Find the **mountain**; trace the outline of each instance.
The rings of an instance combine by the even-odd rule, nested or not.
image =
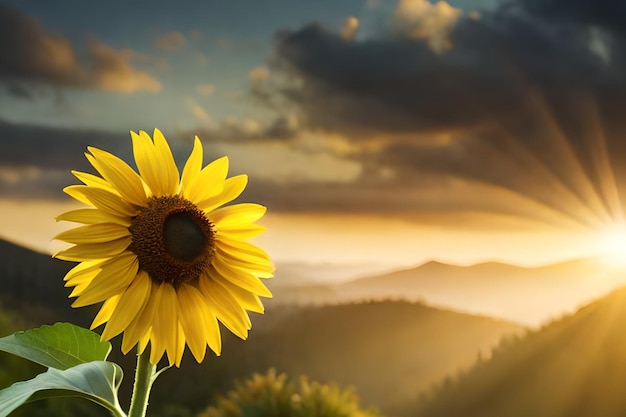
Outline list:
[[[210,354],[200,366],[188,354],[180,369],[166,372],[155,387],[153,403],[163,406],[172,398],[199,409],[206,405],[210,395],[230,388],[234,378],[242,378],[253,372],[264,372],[271,367],[293,376],[304,374],[323,382],[336,382],[343,386],[354,386],[364,405],[379,407],[383,412],[400,408],[415,397],[415,393],[425,391],[434,383],[471,365],[477,357],[487,355],[502,337],[520,334],[525,329],[509,322],[433,308],[417,303],[385,301],[343,305],[275,307],[270,309],[262,316],[255,315],[249,339],[244,342],[224,332],[224,348],[221,358]],[[190,386],[181,385],[190,380],[199,382]]]
[[[324,382],[334,381],[344,386],[355,386],[365,405],[374,405],[386,410],[405,403],[434,383],[471,365],[477,357],[487,355],[503,336],[522,333],[526,329],[509,322],[429,307],[419,303],[383,301],[328,306],[287,306],[269,303],[266,315],[252,315],[253,327],[249,338],[245,343],[223,329],[223,356],[215,357],[210,351],[202,364],[197,364],[190,354],[186,354],[180,369],[171,369],[164,373],[154,387],[151,402],[152,412],[181,403],[195,412],[204,408],[216,394],[231,388],[235,378],[243,378],[254,372],[264,372],[273,367],[292,376],[303,374]],[[73,265],[5,242],[0,242],[0,280],[4,285],[0,300],[3,306],[10,305],[12,313],[27,317],[32,326],[59,321],[68,321],[85,326],[89,324],[95,313],[94,309],[71,309],[67,296],[70,291],[63,287],[62,277]],[[113,340],[114,347],[111,359],[121,364],[127,374],[122,387],[122,401],[125,405],[129,398],[135,357],[131,354],[124,356],[119,354],[119,337]]]
[[[620,288],[609,295],[586,306],[573,315],[553,323],[518,340],[511,339],[509,343],[494,351],[491,359],[479,363],[469,371],[439,387],[429,400],[424,400],[410,415],[417,417],[585,417],[593,416],[616,417],[626,415],[626,333],[623,326],[626,321],[626,288]]]
[[[482,314],[519,322],[531,326],[538,326],[550,320],[574,311],[580,306],[611,291],[626,281],[625,271],[607,269],[606,265],[592,259],[581,259],[552,265],[536,267],[524,267],[492,262],[466,266],[450,265],[433,261],[414,268],[354,280],[334,285],[320,285],[281,287],[275,288],[277,303],[309,303],[314,304],[353,301],[368,299],[391,299],[424,300],[430,304],[475,314]]]
[[[0,294],[0,305],[10,310],[19,310],[21,316],[28,322],[34,323],[51,324],[49,320],[50,313],[58,320],[66,320],[71,319],[73,315],[68,296],[71,291],[63,286],[63,277],[75,264],[54,259],[49,255],[33,251],[0,239],[0,282],[2,282],[2,290]]]

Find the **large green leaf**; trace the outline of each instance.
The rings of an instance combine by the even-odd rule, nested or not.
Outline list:
[[[67,369],[79,364],[106,359],[111,350],[110,342],[102,342],[99,335],[87,329],[68,323],[57,323],[52,326],[45,325],[38,328],[16,333],[12,335],[0,338],[0,350],[16,355],[50,368]]]
[[[0,417],[6,417],[14,410],[24,403],[45,398],[64,396],[74,396],[86,398],[99,404],[108,409],[116,416],[125,417],[125,413],[120,407],[117,398],[117,391],[122,379],[122,370],[116,363],[101,361],[93,361],[95,362],[84,363],[65,370],[50,368],[45,372],[30,380],[16,383],[5,389],[0,391]]]

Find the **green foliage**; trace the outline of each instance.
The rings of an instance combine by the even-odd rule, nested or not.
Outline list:
[[[45,372],[30,380],[16,383],[0,392],[0,416],[6,416],[25,402],[44,398],[65,397],[83,397],[103,406],[118,415],[124,415],[124,411],[120,409],[117,399],[117,388],[121,380],[122,374],[121,368],[112,362],[94,361],[88,363],[84,363],[65,370],[50,368]]]
[[[359,407],[359,398],[352,389],[341,390],[336,384],[322,384],[315,381],[311,381],[305,376],[295,379],[288,380],[286,374],[277,375],[273,368],[264,375],[255,374],[247,380],[237,382],[235,388],[226,395],[218,397],[216,405],[210,407],[197,417],[374,417],[379,416],[378,412],[372,409],[364,410]]]
[[[123,416],[125,412],[119,407],[117,393],[122,377],[122,370],[118,365],[104,361],[111,349],[110,344],[101,342],[98,335],[88,330],[66,323],[60,323],[53,326],[43,326],[39,328],[13,334],[0,339],[0,350],[4,351],[47,367],[47,371],[29,380],[17,382],[0,391],[0,417],[6,416],[24,403],[45,398],[66,397],[83,397],[104,407],[116,415]]]
[[[45,325],[35,329],[18,332],[0,339],[0,350],[13,354],[44,366],[64,370],[83,363],[100,360],[105,360],[111,350],[110,342],[102,342],[97,334],[86,329],[67,323],[57,323],[52,326]]]

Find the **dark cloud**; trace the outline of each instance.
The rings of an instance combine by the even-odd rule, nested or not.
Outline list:
[[[45,198],[65,198],[62,190],[65,186],[78,183],[70,171],[75,170],[94,173],[93,169],[84,156],[88,146],[93,146],[111,152],[126,161],[134,168],[131,139],[128,131],[105,131],[94,129],[61,128],[12,123],[0,119],[0,197]],[[254,142],[259,139],[259,135],[269,135],[276,140],[284,140],[281,136],[292,135],[292,129],[288,128],[289,122],[278,120],[253,135],[236,129],[221,130],[221,136],[216,136],[219,131],[205,132],[200,130],[192,132],[163,132],[168,139],[176,160],[181,168],[189,154],[193,137],[197,135],[206,143],[235,140],[241,143],[248,140]],[[270,203],[278,201],[289,201],[290,197],[282,195],[283,186],[270,183],[262,188],[267,191],[263,201],[267,201],[268,195]],[[212,155],[211,146],[205,146],[205,160],[207,161],[223,155]],[[291,204],[281,204],[281,209],[287,209]],[[152,129],[145,128],[146,131],[152,134]]]
[[[0,83],[15,85],[16,81],[25,81],[47,85],[81,88],[95,88],[112,91],[131,92],[142,90],[157,92],[161,87],[160,83],[148,73],[132,66],[130,62],[140,55],[130,50],[118,51],[94,38],[88,39],[86,50],[82,54],[75,49],[71,41],[62,35],[46,31],[37,20],[16,9],[0,4]],[[20,84],[20,92],[26,88],[24,84]]]
[[[9,123],[0,119],[0,191],[0,195],[7,197],[11,196],[49,198],[63,197],[62,188],[77,181],[69,172],[74,169],[82,171],[93,172],[84,156],[87,146],[95,146],[115,153],[127,158],[131,155],[130,139],[126,132],[117,133],[94,130],[83,130]]]
[[[423,131],[471,127],[484,121],[486,117],[515,117],[518,111],[518,95],[532,85],[552,91],[599,88],[609,81],[612,74],[598,55],[592,51],[581,36],[573,39],[563,34],[556,34],[543,22],[513,15],[499,15],[478,20],[464,19],[458,22],[452,34],[454,47],[446,53],[436,53],[422,40],[397,39],[392,37],[360,41],[349,41],[316,25],[310,25],[298,31],[281,33],[277,36],[273,69],[299,79],[297,86],[285,85],[276,86],[274,93],[281,95],[300,108],[311,126],[346,131]]]
[[[262,125],[254,120],[227,120],[220,123],[217,127],[209,128],[197,128],[192,131],[182,130],[176,134],[180,137],[185,138],[192,138],[197,135],[204,141],[211,142],[223,142],[240,143],[266,141],[284,141],[297,138],[298,124],[295,119],[283,116],[279,116],[266,125]]]
[[[623,24],[626,13],[626,3],[616,0],[525,0],[519,5],[531,13],[535,16],[542,19],[555,20],[563,22],[569,21],[575,23],[579,26],[587,27],[592,26],[604,28],[612,32],[619,33],[623,33],[626,29]]]
[[[423,177],[458,178],[502,188],[560,213],[582,224],[591,225],[617,217],[622,210],[614,192],[617,188],[626,189],[626,123],[622,113],[626,106],[626,40],[623,36],[626,6],[617,1],[520,0],[507,2],[495,10],[481,12],[480,18],[461,17],[442,34],[450,43],[450,49],[434,49],[423,32],[418,39],[399,35],[392,30],[374,37],[349,40],[318,25],[309,25],[299,30],[278,32],[270,67],[273,75],[271,82],[253,86],[256,96],[278,109],[296,106],[303,126],[316,130],[340,132],[357,146],[369,140],[378,142],[373,153],[364,144],[362,153],[353,156],[367,163],[393,169],[404,182],[418,185]]]
[[[0,166],[5,167],[35,166],[45,169],[75,169],[77,163],[84,164],[77,169],[84,169],[88,165],[83,155],[86,150],[87,146],[96,146],[115,153],[122,152],[126,154],[130,152],[129,146],[130,140],[127,132],[118,133],[87,129],[73,129],[10,123],[0,120]]]
[[[25,87],[19,83],[15,82],[10,82],[5,85],[5,92],[14,97],[30,101],[34,99],[35,95],[30,89]]]

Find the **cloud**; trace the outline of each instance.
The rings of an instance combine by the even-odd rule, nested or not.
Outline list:
[[[191,99],[187,102],[190,108],[192,114],[197,121],[203,122],[207,122],[211,120],[212,119],[208,112],[201,106],[196,102]]]
[[[154,45],[158,48],[168,51],[173,51],[181,48],[186,45],[187,41],[184,35],[177,31],[171,31],[160,35],[156,37],[154,41]]]
[[[522,106],[520,98],[534,88],[552,97],[564,97],[575,92],[588,92],[597,97],[619,96],[626,88],[626,60],[621,61],[617,58],[624,46],[619,37],[607,33],[613,62],[610,66],[590,48],[586,29],[564,24],[562,30],[554,22],[503,8],[490,12],[485,11],[480,19],[460,17],[449,33],[454,40],[454,47],[442,54],[435,53],[424,39],[390,37],[385,35],[349,42],[340,35],[317,25],[308,25],[298,30],[280,32],[276,37],[270,68],[276,80],[289,80],[285,83],[272,82],[263,92],[268,101],[280,99],[300,109],[302,122],[310,127],[339,131],[351,136],[363,138],[382,133],[408,133],[476,129],[491,120],[507,120],[516,118]]]
[[[63,87],[82,88],[93,88],[130,93],[142,90],[153,92],[160,91],[161,84],[147,72],[133,67],[130,63],[140,55],[131,50],[116,50],[93,37],[88,40],[83,60],[79,60],[80,52],[76,51],[70,40],[59,34],[46,32],[37,20],[11,7],[0,5],[0,83],[11,85],[19,81],[23,90],[29,82]]]
[[[601,27],[613,33],[618,33],[623,34],[626,30],[623,24],[623,19],[626,14],[626,4],[617,0],[598,0],[594,1],[580,0],[524,0],[518,4],[519,8],[529,12],[532,16],[543,19],[559,22],[566,22],[575,23],[578,28],[593,27]]]
[[[257,181],[264,183],[263,190],[270,191],[274,195],[287,184],[298,184],[306,189],[310,184],[351,184],[360,177],[362,167],[359,162],[322,152],[310,152],[295,148],[289,142],[274,142],[270,144],[258,141],[253,143],[233,143],[223,142],[214,145],[217,149],[227,155],[231,155],[231,167],[234,172],[245,172]],[[272,199],[271,204],[277,204],[277,199]],[[256,130],[258,127],[251,124],[250,128]]]
[[[428,0],[400,0],[395,10],[393,18],[393,27],[395,32],[398,36],[405,37],[412,39],[426,39],[431,49],[437,53],[441,53],[451,48],[450,33],[462,14],[461,9],[455,8],[445,1],[441,0],[432,5]]]
[[[196,84],[195,88],[195,92],[200,95],[203,96],[211,96],[214,94],[215,90],[215,85],[210,83],[203,83],[201,84]]]
[[[256,67],[249,71],[249,79],[253,82],[263,82],[269,79],[270,77],[270,73],[268,69],[264,67]]]
[[[92,39],[89,44],[88,51],[92,59],[93,67],[91,74],[87,75],[88,82],[104,90],[117,91],[130,93],[142,90],[155,93],[161,91],[161,84],[149,74],[144,71],[137,70],[131,67],[129,63],[136,55],[135,51],[129,50],[118,51],[96,39]]]
[[[355,16],[350,16],[344,20],[344,24],[342,28],[341,35],[343,39],[348,40],[352,40],[356,34],[359,26],[359,21]]]
[[[280,116],[265,125],[254,119],[240,119],[232,117],[224,119],[214,127],[201,127],[193,131],[184,130],[178,131],[179,136],[186,137],[197,135],[203,139],[212,142],[252,143],[256,143],[264,141],[286,141],[291,140],[297,137],[299,124],[296,118],[292,116]],[[202,121],[201,117],[196,119]]]
[[[463,15],[448,4],[401,0],[390,16],[388,31],[349,41],[340,34],[316,24],[277,33],[269,67],[273,77],[251,88],[255,97],[280,114],[288,110],[297,115],[301,129],[341,135],[353,145],[351,157],[362,162],[365,168],[358,188],[383,180],[382,172],[393,173],[389,187],[405,193],[422,188],[427,178],[448,190],[448,179],[460,179],[471,189],[489,187],[513,201],[527,202],[505,209],[528,214],[530,207],[539,207],[583,226],[618,218],[626,203],[626,124],[622,115],[626,104],[626,38],[618,21],[626,17],[626,9],[617,2],[575,2],[519,0],[476,14]],[[497,205],[492,198],[476,202],[476,194],[467,193],[456,202],[458,208]],[[434,41],[450,40],[444,51],[433,47]],[[410,204],[388,198],[391,206],[410,208]]]
[[[92,170],[83,155],[87,146],[96,146],[126,157],[130,157],[128,136],[123,133],[113,133],[94,130],[70,129],[10,123],[0,120],[0,158],[0,195],[7,197],[63,198],[62,188],[70,184],[76,183],[76,179],[71,175],[70,170],[75,169],[85,171]]]

